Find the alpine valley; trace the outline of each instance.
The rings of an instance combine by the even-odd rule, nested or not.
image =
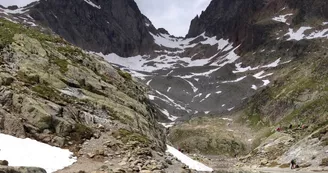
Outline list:
[[[163,28],[156,28],[148,18],[142,14],[134,0],[38,0],[24,7],[12,6],[0,6],[0,158],[0,173],[42,173],[46,172],[67,173],[110,173],[139,172],[143,173],[214,172],[290,172],[290,161],[296,161],[298,171],[304,173],[328,171],[328,0],[212,0],[207,8],[191,21],[189,30],[185,37],[176,37]]]

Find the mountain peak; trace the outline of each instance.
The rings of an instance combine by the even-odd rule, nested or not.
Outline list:
[[[105,0],[72,0],[68,1],[64,0],[41,0],[40,2],[30,9],[30,15],[38,22],[46,25],[56,33],[60,35],[70,42],[87,50],[106,54],[114,52],[122,56],[126,56],[139,54],[143,54],[149,51],[152,46],[153,41],[145,24],[145,19],[134,0],[107,1]]]

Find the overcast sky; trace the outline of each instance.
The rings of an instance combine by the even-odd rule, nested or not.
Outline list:
[[[209,4],[211,0],[135,0],[143,14],[147,16],[152,22],[157,29],[161,27],[166,29],[172,34],[178,36],[184,36],[187,34],[191,20],[198,14],[200,14],[203,9],[204,11]],[[37,0],[0,0],[0,4],[4,6],[13,5],[23,6]]]
[[[143,14],[147,16],[152,22],[155,27],[159,28],[161,27],[166,29],[172,34],[178,36],[184,36],[187,34],[191,20],[198,14],[200,14],[203,9],[204,11],[209,4],[211,0],[135,0],[137,3]]]

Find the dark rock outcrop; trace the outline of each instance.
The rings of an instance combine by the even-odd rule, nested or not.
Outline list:
[[[51,28],[54,32],[63,37],[68,41],[84,49],[97,52],[101,52],[105,54],[114,52],[115,53],[122,56],[129,56],[139,54],[143,54],[151,50],[153,43],[153,39],[149,33],[146,22],[149,21],[139,10],[136,3],[132,0],[73,0],[69,1],[63,0],[42,0],[30,9],[30,15],[37,21]]]
[[[212,0],[208,7],[200,16],[196,16],[191,22],[189,31],[186,37],[195,37],[205,32],[207,35],[214,36],[221,38],[229,39],[237,45],[241,44],[245,51],[253,50],[269,39],[269,33],[281,25],[267,21],[268,17],[276,14],[283,9],[286,8],[295,14],[291,23],[292,27],[298,25],[314,18],[328,19],[327,9],[328,5],[327,1],[322,0],[308,1],[304,0],[298,1],[300,0],[274,0],[270,1],[258,0],[252,0],[248,1],[244,0]]]

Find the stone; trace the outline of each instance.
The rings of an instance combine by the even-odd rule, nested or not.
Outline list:
[[[105,151],[102,149],[96,151],[96,155],[99,155],[104,156],[105,155]]]
[[[9,164],[7,160],[0,160],[0,165],[3,166],[8,166]]]
[[[0,166],[0,173],[47,173],[44,169],[40,168],[30,167],[12,167],[4,166],[6,167]]]
[[[63,147],[65,143],[65,138],[56,136],[52,139],[52,143],[53,142],[55,146],[59,147]]]
[[[126,171],[124,169],[120,168],[114,168],[113,171],[115,173],[125,173]]]
[[[127,165],[127,162],[123,161],[119,163],[120,166],[124,166]]]
[[[168,159],[165,159],[165,162],[170,165],[172,165],[172,160]]]
[[[87,156],[90,158],[94,158],[95,154],[93,153],[87,153]]]
[[[141,170],[140,173],[152,173],[152,171],[148,170]]]
[[[263,166],[268,164],[268,160],[265,158],[260,161],[260,165],[262,165]]]

